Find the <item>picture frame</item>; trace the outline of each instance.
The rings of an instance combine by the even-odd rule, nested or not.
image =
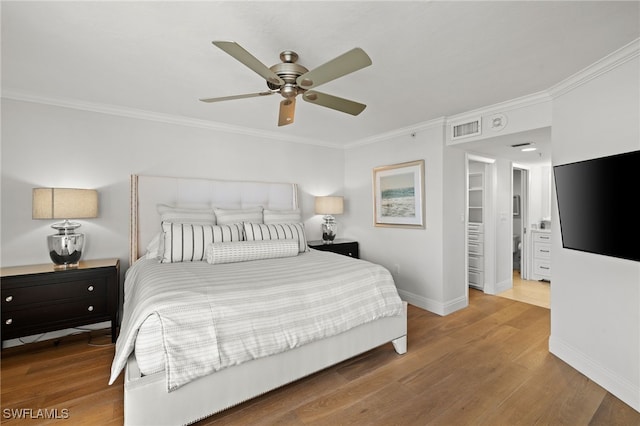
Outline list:
[[[425,214],[424,181],[425,163],[423,159],[409,162],[377,167],[373,169],[374,226],[381,227],[425,228]]]

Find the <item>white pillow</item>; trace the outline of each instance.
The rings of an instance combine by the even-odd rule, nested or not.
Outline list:
[[[265,224],[288,223],[300,223],[302,222],[300,209],[288,210],[271,210],[265,209],[263,213],[263,221]]]
[[[164,246],[161,261],[163,263],[202,261],[206,259],[206,247],[213,242],[218,242],[241,241],[242,231],[242,225],[209,225],[178,223],[163,222],[162,227],[164,234]]]
[[[146,252],[144,258],[149,259],[159,259],[163,253],[163,246],[164,240],[162,231],[154,236],[149,243],[146,248]]]
[[[216,224],[216,218],[212,208],[196,208],[175,206],[171,206],[163,204],[157,204],[157,210],[161,217],[161,222],[203,224]]]
[[[263,207],[259,206],[257,207],[242,209],[226,209],[214,208],[214,211],[218,224],[230,224],[246,222],[263,223]]]
[[[206,249],[206,259],[208,263],[213,264],[230,263],[257,260],[297,256],[299,251],[298,241],[294,239],[287,239],[283,240],[245,241],[217,243],[209,244]]]
[[[301,223],[276,224],[244,223],[244,233],[246,241],[294,239],[298,242],[299,252],[304,252],[308,251],[306,236],[304,230],[304,225]]]

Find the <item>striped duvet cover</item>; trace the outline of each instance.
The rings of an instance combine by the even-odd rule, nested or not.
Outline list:
[[[111,372],[110,384],[114,382],[124,367],[128,357],[134,349],[137,334],[147,318],[152,316],[158,326],[162,352],[168,392],[174,390],[194,379],[249,360],[274,354],[343,332],[354,327],[383,317],[401,315],[402,305],[390,273],[379,265],[327,252],[313,250],[292,257],[213,265],[203,262],[174,263],[162,264],[150,259],[140,259],[129,269],[125,282],[124,314]],[[136,352],[137,357],[144,354]]]

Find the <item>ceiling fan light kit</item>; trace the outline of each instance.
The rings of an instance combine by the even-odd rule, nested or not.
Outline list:
[[[361,48],[355,48],[310,71],[302,65],[296,63],[299,57],[295,51],[286,50],[280,53],[281,63],[268,67],[261,62],[237,43],[229,41],[212,41],[213,44],[264,78],[270,91],[213,98],[203,98],[199,100],[207,103],[238,99],[271,95],[278,92],[284,99],[280,103],[278,127],[294,123],[295,105],[296,97],[301,93],[302,99],[310,103],[353,115],[359,115],[367,106],[357,102],[320,92],[309,90],[366,67],[373,63],[367,54]]]

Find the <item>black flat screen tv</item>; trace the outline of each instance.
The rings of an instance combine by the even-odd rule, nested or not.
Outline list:
[[[576,250],[636,261],[640,261],[640,210],[637,206],[640,196],[640,150],[626,153],[561,165],[557,165],[553,167],[563,248]]]

